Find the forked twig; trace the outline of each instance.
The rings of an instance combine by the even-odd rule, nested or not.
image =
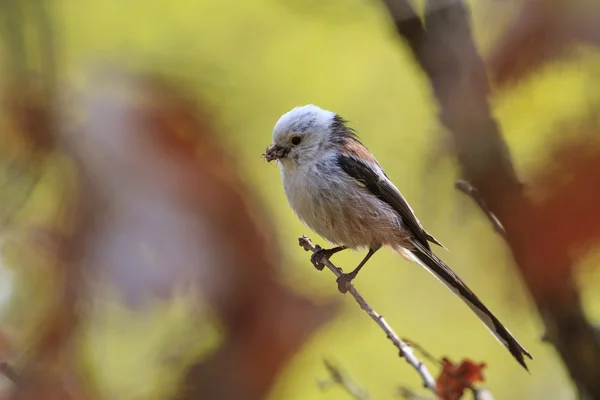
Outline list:
[[[401,340],[399,336],[394,331],[383,317],[376,312],[364,299],[351,283],[347,283],[347,291],[352,295],[359,305],[371,318],[385,332],[387,336],[397,348],[400,356],[405,358],[408,363],[419,373],[423,381],[424,387],[436,393],[436,387],[434,379],[426,367],[415,355],[411,347]],[[334,265],[324,256],[317,261],[332,271],[336,277],[342,276],[343,271]],[[314,253],[318,250],[307,236],[303,236],[299,238],[299,245],[307,251]]]

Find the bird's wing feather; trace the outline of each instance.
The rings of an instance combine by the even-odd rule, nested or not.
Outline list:
[[[344,154],[340,154],[337,159],[337,163],[344,172],[354,179],[361,183],[370,193],[389,205],[398,214],[407,230],[416,239],[427,248],[429,248],[428,241],[443,247],[435,238],[426,232],[417,218],[413,210],[397,188],[392,184],[379,164],[371,165],[372,163],[361,160],[351,155]]]

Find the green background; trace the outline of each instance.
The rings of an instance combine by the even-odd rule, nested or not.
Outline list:
[[[567,399],[573,396],[565,371],[551,347],[539,342],[543,327],[515,271],[506,247],[469,199],[452,188],[458,172],[448,145],[448,136],[438,122],[428,82],[403,43],[399,41],[383,8],[375,0],[316,1],[240,0],[118,1],[65,0],[51,3],[57,26],[62,81],[76,90],[84,84],[88,67],[108,61],[159,69],[186,81],[194,92],[210,100],[225,135],[219,138],[244,168],[240,171],[266,204],[269,215],[276,223],[280,245],[286,257],[282,267],[287,283],[315,298],[339,297],[331,273],[317,273],[308,262],[308,255],[296,245],[298,235],[306,234],[323,243],[294,217],[284,196],[278,169],[259,156],[271,140],[271,130],[280,115],[297,105],[312,103],[336,112],[348,119],[414,208],[425,227],[451,251],[437,251],[500,318],[535,358],[527,374],[492,336],[466,306],[424,270],[387,250],[377,253],[355,284],[374,308],[383,315],[401,336],[415,341],[437,356],[487,362],[485,383],[498,399]],[[419,379],[372,321],[346,295],[340,315],[314,335],[281,373],[270,398],[274,400],[349,399],[338,386],[323,392],[316,383],[327,378],[323,356],[337,362],[377,399],[392,399],[398,386],[420,389]],[[113,300],[101,310],[88,334],[88,366],[91,378],[107,399],[161,399],[179,371],[160,361],[159,354],[171,345],[173,335],[190,332],[185,301],[175,301],[133,318]],[[596,97],[598,57],[588,49],[573,49],[568,60],[549,64],[516,87],[495,91],[490,101],[524,180],[547,160],[549,146],[561,138],[560,126],[587,114],[590,100]],[[472,9],[474,36],[484,57],[489,55],[515,9],[512,3],[480,1]],[[52,190],[58,185],[49,178],[43,181],[23,214],[39,221],[52,206]],[[600,313],[600,296],[594,288],[600,283],[598,274],[586,267],[580,281],[591,319]],[[352,268],[364,254],[346,252],[334,257],[336,265]],[[198,336],[211,343],[219,338]]]

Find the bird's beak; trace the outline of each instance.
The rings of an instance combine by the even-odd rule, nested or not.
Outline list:
[[[266,150],[264,154],[265,159],[269,162],[283,158],[287,155],[288,151],[287,149],[283,147],[276,144],[271,144]]]

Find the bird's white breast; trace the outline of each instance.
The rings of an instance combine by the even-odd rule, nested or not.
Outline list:
[[[332,190],[331,183],[327,183],[328,178],[319,169],[316,164],[309,166],[301,166],[282,169],[283,186],[290,205],[298,217],[312,229],[321,235],[331,224],[331,218],[328,212],[328,205],[326,192]]]
[[[388,205],[369,193],[367,189],[345,173],[336,163],[333,156],[305,165],[282,166],[283,186],[290,205],[298,217],[311,229],[332,243],[353,248],[359,248],[383,245],[396,241],[396,236],[400,234],[400,221],[397,215]]]

